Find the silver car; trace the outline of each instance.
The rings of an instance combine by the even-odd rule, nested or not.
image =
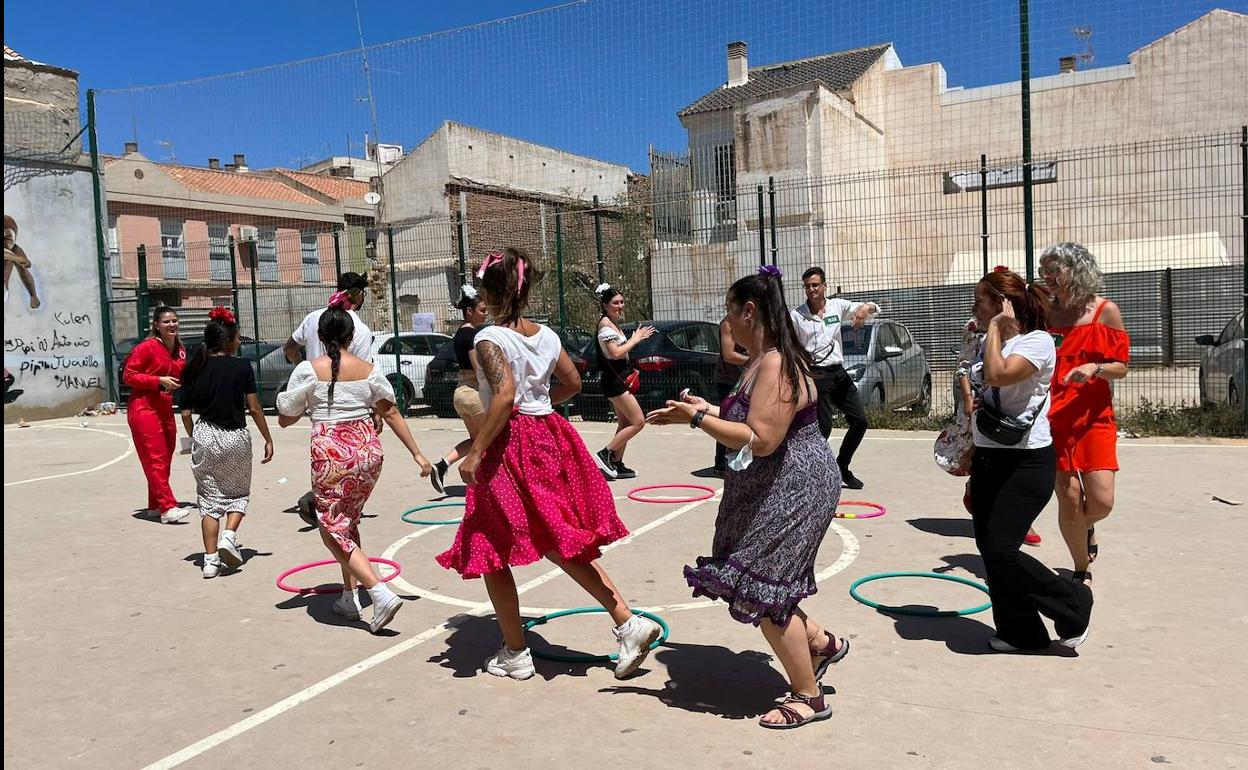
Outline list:
[[[909,407],[916,412],[925,414],[930,410],[932,389],[931,372],[925,351],[914,340],[908,329],[900,323],[892,320],[877,318],[870,321],[860,328],[855,328],[850,324],[842,324],[842,339],[844,346],[844,366],[855,383],[867,409],[894,409]]]
[[[1198,344],[1206,347],[1202,354],[1199,375],[1200,402],[1213,404],[1226,403],[1239,406],[1243,394],[1244,352],[1244,312],[1240,311],[1232,318],[1219,335],[1201,335],[1195,338]]]

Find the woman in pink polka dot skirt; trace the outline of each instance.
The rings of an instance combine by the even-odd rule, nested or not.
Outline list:
[[[615,624],[614,633],[620,647],[615,676],[622,679],[635,672],[662,631],[654,621],[633,614],[617,588],[597,561],[601,547],[629,534],[617,515],[612,494],[577,431],[552,408],[580,391],[580,377],[553,330],[523,318],[532,284],[541,278],[530,257],[515,248],[488,255],[478,273],[482,299],[497,323],[480,331],[474,340],[481,397],[486,410],[484,421],[459,469],[468,486],[466,511],[452,547],[437,557],[438,563],[468,578],[483,577],[504,639],[504,646],[485,662],[488,674],[526,680],[534,674],[534,665],[524,637],[515,582],[510,568],[547,558],[559,566],[607,610]]]

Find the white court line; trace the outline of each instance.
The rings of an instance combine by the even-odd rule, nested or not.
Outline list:
[[[452,629],[451,623],[447,621],[396,644],[318,682],[258,712],[183,749],[146,766],[143,770],[166,770],[177,766],[280,715],[345,682],[411,649]],[[603,552],[631,543],[633,539],[715,498],[708,498],[685,506],[642,526],[628,536],[603,548]],[[517,593],[522,594],[558,577],[564,572],[557,567],[517,587]],[[489,600],[475,605],[467,614],[479,617],[493,612]],[[405,537],[410,538],[418,535],[419,531]],[[398,583],[401,578],[396,577],[391,583]]]
[[[16,481],[6,481],[3,487],[7,487],[61,478],[96,472],[122,461],[134,451],[134,446],[130,437],[120,433],[92,428],[86,428],[74,426],[48,425],[39,427],[72,430],[86,431],[119,437],[126,441],[127,445],[125,452],[113,459],[92,468],[70,472]]]

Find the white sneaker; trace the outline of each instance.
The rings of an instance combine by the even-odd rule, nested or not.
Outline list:
[[[384,628],[393,618],[403,604],[403,600],[391,592],[388,597],[381,603],[374,603],[373,608],[374,610],[373,617],[370,623],[370,631],[375,634]]]
[[[634,615],[624,625],[612,630],[619,643],[619,653],[614,675],[618,679],[626,678],[637,670],[649,654],[650,646],[660,637],[662,630],[658,624],[644,616]]]
[[[1020,649],[994,636],[987,642],[992,650],[1005,653],[1018,652]]]
[[[220,574],[222,567],[221,562],[216,558],[210,559],[205,555],[202,571],[203,578],[208,579],[216,577]]]
[[[485,669],[487,673],[500,677],[508,677],[518,680],[524,680],[534,676],[535,670],[532,655],[528,648],[517,652],[509,650],[505,644],[494,655],[487,659]]]
[[[236,540],[223,535],[218,542],[218,555],[225,566],[232,569],[236,568],[242,564],[241,552]]]
[[[1090,622],[1089,626],[1078,636],[1060,639],[1059,643],[1063,646],[1071,649],[1075,649],[1085,642],[1088,637],[1090,630]]]
[[[353,620],[360,620],[362,615],[361,609],[356,601],[342,594],[332,605],[332,611],[337,615]]]
[[[174,507],[163,512],[160,517],[161,524],[169,524],[185,519],[189,512],[189,509],[185,508]]]

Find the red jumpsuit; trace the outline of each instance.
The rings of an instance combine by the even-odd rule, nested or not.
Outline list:
[[[180,378],[186,362],[186,350],[181,346],[173,353],[157,338],[150,338],[138,344],[131,353],[124,367],[123,380],[131,389],[127,412],[127,419],[148,486],[148,509],[157,512],[164,512],[178,505],[169,483],[171,461],[176,445],[176,429],[172,394],[161,389],[159,379],[164,376]]]
[[[1057,455],[1057,470],[1069,473],[1119,469],[1116,453],[1117,428],[1112,405],[1112,389],[1109,381],[1099,377],[1083,383],[1063,383],[1065,376],[1074,368],[1089,363],[1129,362],[1131,341],[1125,331],[1107,326],[1099,320],[1106,303],[1101,302],[1089,324],[1049,329],[1057,345],[1057,363],[1051,384],[1049,420],[1053,444]]]

